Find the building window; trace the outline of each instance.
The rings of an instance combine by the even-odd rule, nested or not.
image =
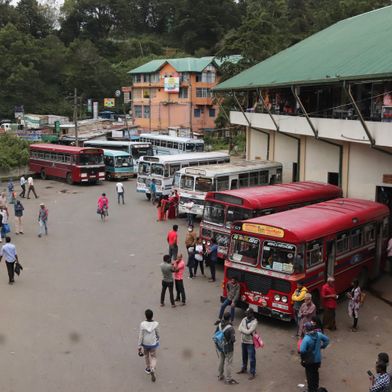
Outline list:
[[[145,105],[144,108],[144,118],[150,118],[150,107],[149,105]]]
[[[152,73],[154,74],[150,74],[150,81],[151,83],[155,83],[159,82],[159,73]]]
[[[135,89],[133,89],[132,94],[133,99],[140,99],[142,98],[142,94],[143,90],[139,88]]]
[[[201,82],[202,80],[202,75],[201,73],[197,73],[195,74],[196,82]]]
[[[210,89],[208,88],[196,88],[196,97],[201,98],[207,98],[211,96]]]
[[[150,98],[150,94],[149,89],[144,89],[143,92],[143,98],[146,99]]]
[[[143,81],[146,83],[150,82],[150,74],[143,74]]]
[[[211,72],[210,71],[206,72],[203,72],[202,75],[202,82],[209,83],[214,83],[216,79],[216,75],[215,72]]]
[[[209,111],[209,117],[215,117],[216,115],[216,110],[214,108],[210,108]]]
[[[181,84],[183,82],[188,82],[189,80],[189,73],[185,72],[183,73],[181,73],[180,76],[180,80]]]
[[[136,83],[141,83],[142,81],[142,74],[135,74],[133,77],[133,82]]]
[[[201,114],[201,109],[194,109],[194,117],[196,118],[200,118]]]
[[[179,98],[186,99],[188,98],[188,88],[180,88],[179,93]]]
[[[140,105],[134,105],[134,117],[137,118],[142,118],[142,106]]]
[[[157,88],[152,88],[148,91],[150,91],[150,98],[155,98],[157,94]]]

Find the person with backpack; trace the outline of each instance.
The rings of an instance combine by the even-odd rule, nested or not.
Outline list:
[[[250,372],[249,380],[253,380],[255,378],[256,364],[256,352],[254,343],[253,339],[253,335],[256,331],[257,325],[258,323],[255,317],[254,312],[250,307],[246,311],[246,317],[243,318],[239,326],[239,331],[241,332],[242,350],[242,369],[236,374],[242,374],[247,373],[247,368],[248,360],[249,358]]]
[[[308,387],[308,392],[317,392],[319,387],[319,369],[321,365],[321,349],[325,349],[329,343],[329,338],[321,332],[316,332],[313,323],[309,322],[304,324],[305,334],[300,347],[301,360],[301,364],[305,369],[306,376]]]
[[[230,312],[225,312],[222,320],[217,327],[213,338],[219,358],[218,376],[218,380],[224,380],[225,384],[232,385],[238,384],[238,382],[231,377],[232,364],[234,351],[235,331],[230,321],[231,316]]]
[[[153,311],[148,308],[145,312],[146,320],[141,322],[139,331],[138,348],[138,356],[144,356],[146,365],[145,372],[151,375],[151,381],[154,382],[156,381],[156,376],[155,372],[157,360],[156,357],[156,351],[159,346],[159,323],[153,320]]]
[[[352,287],[350,292],[346,294],[349,300],[348,306],[348,310],[349,316],[353,318],[353,325],[351,331],[356,333],[357,329],[358,319],[359,314],[359,310],[361,303],[361,299],[362,295],[358,280],[356,278],[352,283]]]

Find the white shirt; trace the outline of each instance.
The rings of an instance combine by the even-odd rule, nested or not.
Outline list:
[[[116,185],[117,194],[118,193],[123,193],[124,191],[124,187],[122,183],[120,182],[119,181]]]
[[[16,259],[16,248],[13,244],[9,243],[6,243],[0,250],[0,256],[4,256],[6,262],[11,263],[15,261]]]
[[[27,181],[29,186],[33,186],[34,185],[33,178],[32,177],[28,177],[28,180]]]
[[[26,182],[26,180],[24,176],[23,175],[20,179],[20,185],[24,185]]]
[[[2,210],[1,212],[0,210],[0,215],[1,213],[3,217],[2,221],[2,224],[8,224],[8,214],[6,210]]]

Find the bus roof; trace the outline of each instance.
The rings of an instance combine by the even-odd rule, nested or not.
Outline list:
[[[194,160],[207,159],[217,159],[228,158],[230,157],[228,153],[220,152],[196,152],[194,153],[187,153],[167,155],[149,156],[145,156],[140,158],[140,162],[144,161],[151,162],[166,164],[166,163],[181,162]]]
[[[270,215],[255,218],[245,221],[233,223],[234,225],[243,224],[252,224],[247,228],[247,232],[257,232],[257,225],[265,226],[273,232],[272,228],[276,228],[279,234],[275,235],[275,233],[268,237],[283,241],[296,241],[301,242],[314,240],[338,232],[351,229],[359,225],[377,218],[389,215],[389,209],[384,204],[366,200],[346,198],[339,198],[307,206]]]
[[[122,151],[117,150],[103,149],[103,152],[105,156],[110,156],[114,157],[123,156],[129,157],[130,155],[129,153]]]
[[[139,135],[142,139],[144,137],[158,140],[162,140],[175,142],[194,143],[200,144],[204,144],[204,140],[200,139],[189,138],[183,137],[179,137],[166,135],[154,134],[147,133],[143,133]]]
[[[68,153],[80,154],[84,152],[94,151],[98,151],[103,154],[103,150],[99,148],[81,147],[62,145],[46,143],[48,144],[41,143],[38,143],[36,144],[32,144],[30,145],[30,149],[44,151]]]
[[[228,204],[245,207],[258,210],[265,209],[303,202],[327,198],[334,198],[342,196],[342,192],[339,187],[329,184],[310,181],[299,182],[261,186],[216,192],[208,192],[206,196],[206,201],[224,201]]]
[[[253,170],[257,170],[266,169],[274,167],[282,167],[281,163],[273,161],[263,161],[259,160],[249,161],[242,160],[235,162],[222,164],[206,165],[201,165],[197,167],[192,167],[182,168],[180,171],[181,174],[199,175],[205,177],[213,177],[219,175],[230,174],[234,174]]]
[[[152,145],[148,142],[132,141],[118,141],[98,140],[88,140],[90,141],[85,141],[84,144],[86,146],[100,146],[104,147],[117,146],[137,146],[144,145],[148,144],[148,146]]]

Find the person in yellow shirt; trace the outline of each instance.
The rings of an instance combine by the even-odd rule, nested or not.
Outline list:
[[[302,281],[298,281],[297,283],[297,287],[293,294],[292,295],[292,301],[294,313],[294,317],[297,325],[297,336],[299,336],[299,332],[298,328],[299,326],[299,322],[298,313],[300,308],[304,301],[306,295],[308,291],[306,287],[304,286]]]

